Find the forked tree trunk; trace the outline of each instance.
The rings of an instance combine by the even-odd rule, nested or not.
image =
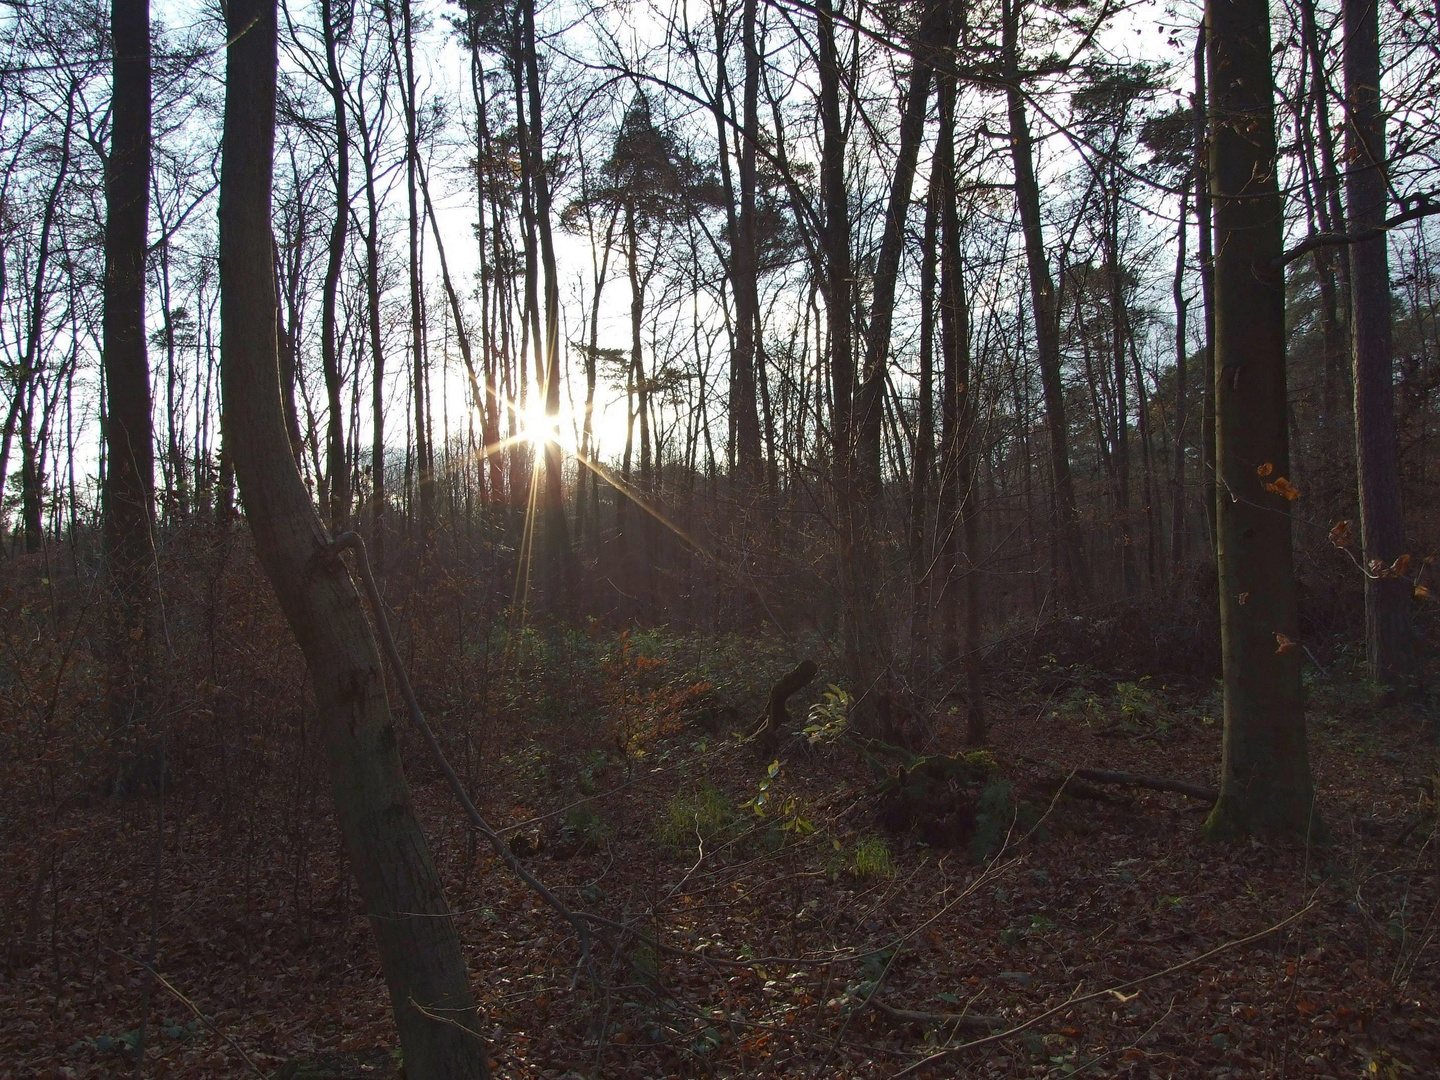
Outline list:
[[[905,106],[900,123],[896,164],[889,192],[885,221],[874,270],[870,319],[864,338],[863,372],[856,400],[856,475],[859,497],[865,502],[868,516],[877,513],[882,487],[882,426],[898,273],[905,240],[905,229],[919,149],[923,136],[931,81],[930,50],[938,46],[937,52],[944,56],[951,34],[946,5],[937,0],[921,0],[924,12],[912,50],[912,67]]]
[[[227,10],[228,50],[220,200],[221,365],[227,436],[257,554],[307,660],[328,752],[338,820],[374,933],[399,1032],[407,1075],[414,1080],[448,1080],[489,1075],[463,955],[424,837],[415,818],[401,764],[377,646],[344,564],[327,552],[328,538],[289,452],[280,400],[269,236],[276,79],[276,13],[274,0],[230,0]]]
[[[1306,838],[1312,826],[1313,789],[1308,764],[1300,679],[1301,655],[1291,538],[1283,270],[1281,265],[1283,218],[1277,184],[1269,15],[1266,0],[1209,0],[1212,138],[1211,172],[1215,209],[1215,337],[1218,497],[1217,551],[1224,687],[1224,726],[1221,794],[1205,826],[1212,839],[1263,833]]]
[[[1374,571],[1376,562],[1389,569],[1404,552],[1405,536],[1398,471],[1392,366],[1392,343],[1387,236],[1383,234],[1354,245],[1350,254],[1355,428],[1360,516],[1364,557],[1372,572],[1365,579],[1366,652],[1372,676],[1389,685],[1409,684],[1416,676],[1415,655],[1410,613],[1411,585],[1404,577]],[[1348,229],[1352,232],[1378,227],[1385,220],[1387,197],[1385,124],[1381,98],[1378,0],[1348,0],[1343,4],[1345,85],[1348,108],[1346,170]]]

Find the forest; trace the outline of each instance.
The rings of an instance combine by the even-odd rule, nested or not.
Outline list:
[[[1440,1075],[1440,584],[1440,3],[1365,0],[0,0],[0,1079],[256,1077],[266,1080],[739,1077],[1407,1078]]]

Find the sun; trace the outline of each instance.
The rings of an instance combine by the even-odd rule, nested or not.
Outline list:
[[[536,398],[521,406],[514,406],[517,422],[517,436],[538,449],[550,444],[558,446],[567,453],[574,453],[576,449],[574,426],[567,411],[562,407],[558,415],[551,417],[546,415],[543,401]]]

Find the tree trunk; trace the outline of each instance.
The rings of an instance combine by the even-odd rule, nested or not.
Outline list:
[[[1406,549],[1398,470],[1392,368],[1392,344],[1387,236],[1383,234],[1353,245],[1350,253],[1355,434],[1362,543],[1366,565],[1365,596],[1367,657],[1372,677],[1394,687],[1411,683],[1417,674],[1410,611],[1412,585],[1403,577],[1385,572]],[[1346,163],[1347,227],[1352,232],[1378,227],[1385,220],[1387,196],[1385,122],[1380,91],[1380,57],[1378,0],[1346,0],[1343,5],[1345,86],[1348,110]]]
[[[935,267],[942,179],[939,169],[934,169],[930,180],[921,245],[918,409],[913,451],[909,535],[911,572],[910,661],[912,682],[916,682],[926,666],[930,639],[929,618],[929,554],[926,547],[926,520],[929,514],[930,492],[929,482],[934,454],[934,318],[936,282]]]
[[[343,84],[338,61],[338,39],[341,29],[333,0],[321,0],[320,13],[335,131],[336,195],[335,216],[330,231],[327,264],[322,296],[322,366],[327,392],[328,406],[326,471],[328,476],[329,505],[325,508],[332,528],[337,532],[349,527],[351,502],[342,399],[343,388],[336,343],[336,316],[337,294],[345,251],[350,210],[349,177],[349,138]]]
[[[1215,203],[1215,245],[1217,466],[1223,493],[1218,502],[1218,558],[1224,693],[1224,730],[1221,795],[1205,826],[1211,838],[1256,834],[1311,836],[1313,793],[1307,755],[1300,677],[1301,659],[1295,582],[1292,563],[1284,319],[1283,218],[1278,188],[1268,6],[1263,0],[1209,0],[1212,135],[1211,180]]]
[[[256,551],[307,661],[328,751],[339,823],[375,936],[399,1031],[407,1075],[418,1080],[459,1080],[489,1075],[460,943],[412,807],[402,769],[377,646],[343,562],[327,552],[329,540],[288,450],[279,391],[269,230],[275,110],[276,18],[274,0],[230,0],[226,14],[229,40],[220,189],[220,260],[223,392],[237,476]]]
[[[107,694],[111,731],[122,732],[142,719],[150,676],[153,593],[152,527],[154,508],[154,470],[150,388],[144,310],[150,168],[151,103],[150,22],[148,0],[112,0],[112,30],[115,51],[112,102],[113,131],[106,186],[107,216],[105,231],[106,268],[103,325],[107,419],[105,430],[108,465],[104,490],[105,546],[115,606],[107,629],[109,665]]]
[[[1033,158],[1033,147],[1020,83],[1018,48],[1020,0],[1004,0],[1002,53],[1007,83],[1007,101],[1016,191],[1024,237],[1050,448],[1056,542],[1063,565],[1063,576],[1074,601],[1083,603],[1090,595],[1090,582],[1080,532],[1068,451],[1068,429],[1061,372],[1058,301],[1046,254],[1040,212],[1040,199]]]
[[[1202,506],[1205,514],[1211,554],[1217,549],[1217,533],[1219,478],[1216,471],[1215,356],[1215,317],[1212,204],[1210,190],[1210,129],[1206,83],[1206,63],[1208,43],[1208,23],[1203,17],[1198,28],[1194,64],[1195,89],[1191,102],[1195,112],[1195,180],[1198,254],[1204,323],[1202,414],[1201,419],[1201,464]]]
[[[524,0],[523,9],[525,63],[529,104],[529,152],[535,199],[535,212],[544,282],[545,327],[542,384],[545,414],[550,428],[543,444],[545,471],[540,528],[545,562],[544,582],[552,609],[573,593],[574,578],[568,525],[564,508],[562,456],[558,436],[560,398],[559,279],[552,230],[550,185],[545,161],[542,135],[541,100],[534,16],[536,0]]]
[[[930,62],[922,56],[922,50],[940,41],[942,50],[949,35],[947,5],[936,0],[921,0],[927,7],[912,47],[912,70],[898,137],[897,159],[889,193],[884,227],[875,266],[870,317],[865,336],[862,380],[856,402],[858,421],[856,457],[858,493],[871,513],[882,487],[881,435],[896,287],[914,175],[927,112],[931,72]]]
[[[735,308],[735,332],[732,359],[730,406],[735,435],[737,468],[744,484],[754,491],[762,480],[760,423],[757,402],[757,336],[759,321],[756,214],[759,66],[759,55],[756,39],[757,0],[744,0],[742,20],[742,41],[744,57],[742,142],[739,162],[740,204],[734,230],[730,269]]]
[[[372,145],[371,127],[362,112],[359,127],[365,173],[366,216],[367,229],[364,235],[365,255],[366,311],[371,364],[372,422],[371,462],[371,559],[374,572],[382,576],[385,571],[385,529],[386,495],[384,426],[384,379],[385,361],[380,312],[379,225],[379,204],[377,188],[377,148]]]
[[[981,609],[980,578],[976,571],[980,545],[976,482],[976,398],[970,383],[970,320],[961,259],[954,153],[954,117],[957,93],[955,75],[943,72],[938,80],[940,126],[934,167],[940,178],[941,261],[940,266],[941,421],[941,477],[937,519],[941,537],[939,561],[940,568],[941,660],[948,675],[959,665],[966,683],[966,745],[976,746],[985,742],[986,730],[980,662]],[[963,604],[963,633],[957,633],[957,607]],[[962,573],[959,563],[962,551],[967,563]]]
[[[411,0],[400,0],[404,69],[402,75],[402,92],[406,131],[406,178],[409,216],[408,235],[411,342],[414,409],[415,474],[418,491],[418,510],[416,529],[422,550],[428,548],[431,525],[434,483],[427,437],[423,319],[423,300],[419,248],[421,227],[417,177],[419,165],[418,127],[416,95],[418,91],[414,68],[413,41],[413,17]]]
[[[1180,596],[1185,547],[1186,430],[1189,418],[1188,352],[1187,331],[1188,302],[1184,292],[1184,282],[1188,220],[1188,177],[1187,184],[1182,190],[1177,231],[1177,257],[1172,289],[1176,318],[1176,347],[1171,530],[1171,594],[1176,597]]]

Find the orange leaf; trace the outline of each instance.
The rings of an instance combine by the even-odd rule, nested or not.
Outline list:
[[[1389,575],[1395,577],[1402,577],[1408,569],[1411,561],[1411,556],[1408,553],[1400,555],[1389,568]]]
[[[1429,592],[1428,588],[1422,585],[1417,585],[1414,590],[1414,596],[1418,598],[1425,598],[1429,596]]]
[[[1262,478],[1269,476],[1273,473],[1274,467],[1272,463],[1267,462],[1257,467],[1256,471],[1258,476]]]
[[[1275,637],[1277,644],[1276,654],[1282,654],[1290,652],[1298,648],[1299,643],[1280,632],[1276,632]]]
[[[1336,546],[1342,548],[1346,547],[1351,539],[1350,524],[1348,520],[1341,520],[1330,530],[1329,537],[1332,543]]]
[[[1263,485],[1266,490],[1283,496],[1288,501],[1293,501],[1300,497],[1301,492],[1290,483],[1284,476],[1277,478],[1274,482]]]

